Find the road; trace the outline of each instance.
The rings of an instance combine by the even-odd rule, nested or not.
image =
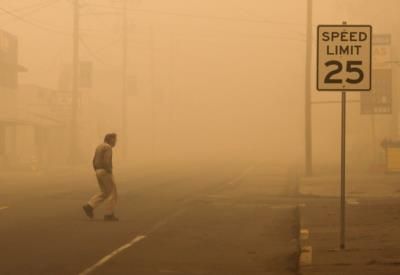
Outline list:
[[[290,189],[285,173],[257,165],[226,165],[192,166],[184,168],[142,169],[127,169],[115,172],[119,190],[118,216],[121,220],[115,223],[102,221],[102,209],[97,209],[95,219],[91,221],[84,216],[81,207],[98,188],[91,170],[78,170],[27,176],[21,175],[0,178],[3,189],[0,194],[0,274],[138,274],[142,275],[159,274],[209,274],[228,275],[295,274],[297,245],[295,240],[297,219],[295,208],[295,199],[287,196]]]

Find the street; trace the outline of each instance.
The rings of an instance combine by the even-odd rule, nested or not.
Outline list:
[[[141,0],[3,0],[0,9],[0,275],[400,275],[400,269],[400,184],[400,1],[347,0],[217,1]]]
[[[295,274],[297,263],[297,249],[296,235],[297,229],[296,202],[289,194],[292,188],[287,178],[287,171],[260,166],[231,164],[181,167],[134,169],[122,169],[115,172],[119,195],[118,210],[119,222],[104,222],[102,209],[96,209],[94,221],[85,217],[81,207],[98,188],[92,170],[84,169],[37,175],[11,175],[2,179],[4,183],[0,198],[0,244],[0,274],[215,274],[244,274],[248,275],[263,274]]]

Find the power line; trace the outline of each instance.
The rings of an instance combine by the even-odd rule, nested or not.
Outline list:
[[[11,12],[21,17],[23,16],[26,20],[27,16],[29,16],[36,13],[41,11],[46,8],[52,6],[58,2],[62,1],[60,0],[52,0],[48,1],[44,1],[38,4],[29,6],[22,8],[12,10],[8,10]],[[9,21],[5,23],[5,25],[9,23],[12,19],[15,20],[15,17],[12,17]],[[25,10],[29,10],[31,11],[23,12],[19,14],[17,12],[23,11]]]
[[[235,17],[229,17],[218,16],[199,14],[192,14],[175,12],[161,11],[145,9],[127,9],[128,11],[133,12],[151,13],[156,14],[161,14],[182,17],[198,18],[207,19],[219,20],[230,21],[256,23],[270,24],[279,25],[286,25],[301,26],[305,24],[293,22],[277,21],[266,19],[255,19]],[[122,13],[123,9],[119,7],[95,4],[91,4],[90,6],[117,10]]]
[[[14,12],[23,12],[28,10],[32,11],[36,11],[46,7],[51,6],[51,5],[56,3],[60,1],[60,0],[46,0],[35,4],[19,8],[11,10],[9,11]]]
[[[105,11],[103,12],[88,12],[82,13],[82,16],[112,16],[110,15],[116,16],[120,16],[121,14],[120,12],[110,11]]]
[[[80,37],[79,40],[84,48],[86,49],[87,53],[100,63],[108,67],[112,67],[112,65],[111,65],[106,62],[96,54],[86,42],[86,41],[81,38],[83,37]]]
[[[174,16],[194,18],[210,19],[217,20],[221,20],[239,22],[244,22],[266,24],[284,25],[293,26],[298,26],[303,25],[296,23],[292,22],[276,21],[264,19],[236,18],[238,17],[224,17],[208,15],[194,14],[178,13],[176,12],[160,11],[141,9],[127,9],[127,11],[134,12],[138,12],[168,15]],[[118,14],[122,15],[123,9],[119,7],[104,5],[95,4],[91,4],[90,7],[96,7],[105,8],[109,10],[103,11],[93,11],[87,15],[96,15],[96,13],[100,15],[104,15],[108,14],[113,15],[118,15]],[[305,38],[305,33],[297,32],[292,33],[299,36],[299,39]],[[290,39],[288,40],[296,40],[296,38]]]
[[[67,32],[60,30],[54,29],[45,25],[29,20],[24,17],[14,13],[6,9],[0,7],[0,11],[20,21],[27,24],[40,29],[54,33],[62,35],[66,35],[70,36],[71,34]]]

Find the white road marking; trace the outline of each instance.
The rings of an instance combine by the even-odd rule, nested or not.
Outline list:
[[[230,181],[228,184],[232,185],[240,181],[252,170],[253,170],[253,167],[248,167],[250,168],[245,169],[238,177]]]
[[[6,206],[3,207],[0,207],[0,211],[3,210],[10,208]]]
[[[111,253],[108,255],[104,257],[95,264],[79,274],[80,275],[86,275],[90,274],[96,270],[98,268],[103,265],[111,259],[125,250],[137,243],[146,238],[146,236],[142,235],[140,236],[138,236],[128,243],[115,250]]]
[[[115,250],[108,255],[104,257],[92,266],[88,268],[84,271],[78,274],[81,275],[88,275],[92,273],[97,269],[122,252],[137,243],[146,238],[146,236],[144,235],[140,235],[135,238],[130,242],[126,244]],[[171,219],[183,213],[186,210],[180,209],[179,210],[175,212],[171,215],[167,216],[167,218],[163,219],[147,232],[147,234],[150,234],[157,230],[164,225]],[[227,183],[230,184],[234,184],[239,181],[243,179],[245,175],[253,169],[253,167],[250,167],[244,171],[236,178]],[[189,202],[194,199],[186,199],[185,203]]]
[[[180,215],[186,211],[185,209],[178,209],[178,210],[174,212],[170,215],[168,215],[168,216],[157,223],[151,228],[147,231],[144,233],[148,235],[152,234],[158,230],[163,226],[167,224],[170,220]]]

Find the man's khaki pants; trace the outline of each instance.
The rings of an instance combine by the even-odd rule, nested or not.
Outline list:
[[[101,203],[105,201],[106,205],[105,206],[106,214],[109,215],[114,213],[114,209],[117,201],[117,192],[115,183],[114,178],[112,174],[103,169],[96,170],[96,175],[97,179],[101,192],[90,199],[88,203],[92,208],[98,207]]]

